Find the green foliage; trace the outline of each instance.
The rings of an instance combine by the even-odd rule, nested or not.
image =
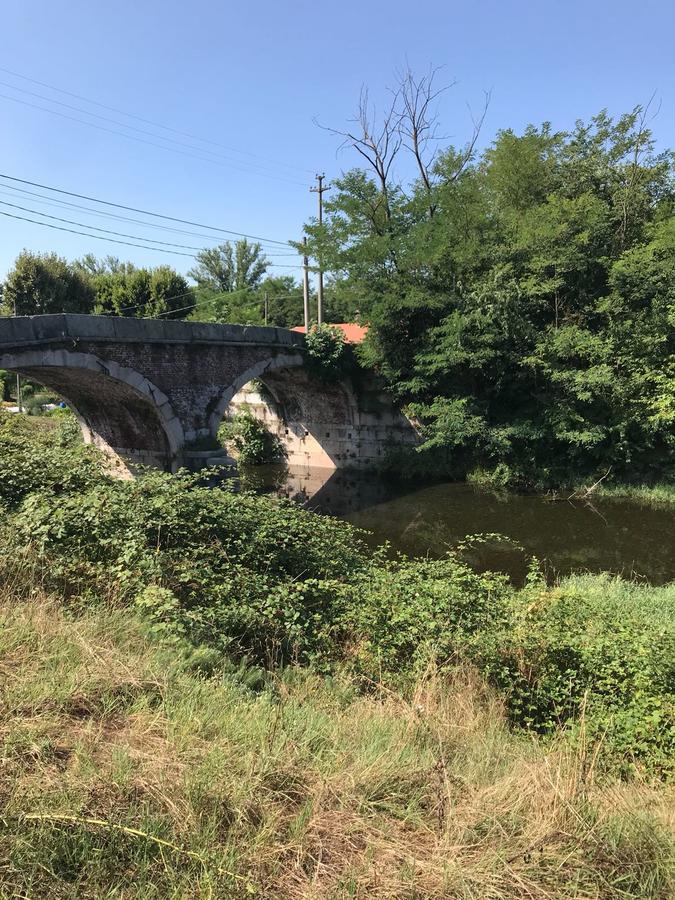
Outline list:
[[[89,313],[94,303],[94,291],[87,277],[56,254],[37,254],[24,250],[17,258],[4,283],[0,312],[4,315],[32,315],[67,312],[76,313]]]
[[[94,313],[119,316],[148,317],[165,316],[171,318],[171,311],[176,310],[175,316],[181,317],[181,311],[193,304],[192,291],[185,278],[169,266],[163,265],[153,269],[138,268],[131,263],[122,263],[117,259],[109,257],[101,262],[90,256],[75,265],[87,273],[95,293]]]
[[[34,254],[24,251],[18,257],[5,282],[0,313],[4,315],[12,315],[16,304],[17,315],[30,315],[66,312],[148,317],[170,314],[191,305],[192,291],[185,278],[169,266],[163,265],[152,269],[140,268],[129,262],[125,263],[111,256],[98,260],[92,253],[71,263],[53,254]]]
[[[198,305],[189,318],[195,321],[220,322],[253,325],[265,325],[265,306],[267,305],[267,325],[290,328],[301,323],[303,318],[303,299],[302,288],[292,276],[269,276],[254,284],[226,291],[215,291],[215,284],[210,285],[202,279],[202,286],[197,288],[196,293]]]
[[[306,367],[311,374],[326,382],[338,380],[344,375],[344,366],[346,354],[344,335],[340,329],[328,324],[312,326],[306,336]]]
[[[258,286],[270,264],[265,256],[259,243],[250,243],[244,238],[233,243],[227,242],[216,247],[205,248],[196,255],[197,264],[188,274],[197,284],[198,288],[216,292],[235,292]]]
[[[280,439],[269,430],[264,423],[253,415],[245,406],[237,412],[232,418],[223,422],[219,431],[219,440],[226,445],[232,445],[237,454],[239,461],[245,465],[260,465],[276,462],[284,457],[284,449]]]
[[[654,588],[604,576],[579,576],[547,588],[534,567],[525,588],[516,591],[501,574],[475,572],[465,561],[463,546],[437,561],[394,558],[368,549],[361,533],[346,523],[313,514],[286,501],[202,486],[201,475],[150,473],[134,481],[108,480],[86,447],[63,448],[53,435],[40,437],[30,418],[5,415],[0,421],[0,499],[6,512],[0,528],[0,576],[29,598],[36,586],[55,592],[74,609],[103,604],[136,609],[156,639],[183,649],[195,667],[209,670],[227,660],[271,668],[292,661],[326,672],[347,671],[363,686],[380,683],[401,689],[431,666],[441,671],[470,662],[501,691],[510,718],[516,725],[547,735],[563,728],[598,742],[604,759],[624,772],[636,768],[669,777],[675,750],[675,585]]]
[[[55,420],[56,424],[54,435],[57,445],[61,447],[75,447],[83,444],[82,432],[79,424],[74,414],[69,409],[57,407],[48,414],[50,419]]]
[[[441,560],[403,561],[370,567],[357,582],[349,615],[351,627],[359,636],[354,663],[359,672],[374,680],[411,671],[416,674],[432,661],[442,666],[453,665],[465,657],[466,645],[470,638],[485,631],[489,632],[506,621],[506,604],[511,595],[506,576],[490,573],[478,575],[454,553]]]
[[[372,327],[358,355],[385,377],[393,394],[412,405],[423,426],[427,446],[420,451],[420,467],[438,473],[438,461],[456,477],[478,469],[489,472],[503,465],[514,473],[514,483],[548,487],[600,475],[611,466],[615,477],[655,479],[672,469],[675,410],[675,239],[673,155],[657,152],[640,107],[614,121],[604,112],[566,133],[553,131],[549,124],[516,133],[504,130],[478,159],[452,147],[441,151],[432,165],[416,159],[423,177],[407,185],[356,169],[335,180],[322,226],[306,225],[311,255],[324,260],[342,296],[359,300],[360,311]],[[409,111],[401,107],[400,133],[410,145]]]
[[[482,669],[504,693],[511,717],[520,724],[546,733],[582,715],[587,736],[608,742],[623,767],[628,768],[636,762],[646,764],[657,772],[675,774],[672,763],[675,758],[675,584],[659,589],[642,588],[609,576],[582,576],[570,578],[552,590],[536,584],[514,596],[510,615],[501,627],[475,641],[471,653]]]
[[[16,374],[4,370],[0,370],[0,401],[7,402],[11,400],[13,390],[15,392],[16,380]]]
[[[0,507],[11,508],[19,504],[31,493],[43,490],[55,497],[72,492],[81,492],[94,485],[106,480],[101,471],[99,457],[90,447],[76,447],[72,441],[61,439],[45,432],[43,427],[24,416],[0,412]]]
[[[54,402],[58,399],[54,394],[44,391],[39,391],[35,393],[30,393],[22,403],[22,406],[28,415],[35,415],[39,416],[44,414],[43,406]]]

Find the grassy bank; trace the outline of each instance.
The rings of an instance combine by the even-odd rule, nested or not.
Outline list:
[[[264,679],[243,667],[206,677],[190,670],[181,654],[147,639],[147,626],[126,612],[106,609],[72,616],[57,602],[37,596],[27,605],[5,596],[0,608],[0,666],[8,679],[0,703],[3,756],[0,896],[106,897],[457,898],[668,898],[673,892],[672,792],[636,780],[626,783],[597,775],[594,751],[582,742],[573,746],[561,736],[546,744],[511,732],[501,700],[465,666],[442,675],[429,668],[407,696],[376,687],[366,695],[348,678],[324,678],[293,667]]]
[[[611,484],[607,485],[603,484],[598,486],[597,496],[601,498],[610,498],[625,499],[649,505],[675,505],[675,484],[667,482],[650,485]]]

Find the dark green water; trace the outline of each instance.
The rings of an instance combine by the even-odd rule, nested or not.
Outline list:
[[[335,515],[371,532],[371,543],[390,542],[393,548],[411,555],[438,557],[466,536],[481,533],[500,533],[522,545],[523,552],[495,541],[475,547],[468,557],[479,570],[492,569],[506,572],[516,581],[523,580],[529,556],[537,556],[551,577],[577,571],[588,572],[609,571],[656,584],[675,580],[675,508],[667,506],[653,507],[624,500],[595,500],[592,504],[580,502],[553,502],[541,496],[501,495],[457,483],[420,486],[395,484],[374,476],[315,469],[284,471],[271,468],[255,472],[258,489],[284,495],[319,513]]]

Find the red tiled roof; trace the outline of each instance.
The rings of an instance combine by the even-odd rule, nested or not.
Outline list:
[[[362,342],[365,338],[368,331],[368,327],[354,323],[331,323],[333,326],[342,330],[345,337],[345,342],[354,344]],[[296,326],[290,329],[292,331],[305,334],[306,330],[305,326]]]

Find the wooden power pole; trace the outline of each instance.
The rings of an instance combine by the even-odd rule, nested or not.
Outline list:
[[[309,191],[318,193],[318,222],[321,227],[323,221],[323,194],[329,187],[322,184],[326,174],[317,174],[316,177],[318,183],[318,187],[311,187]],[[318,284],[317,295],[317,321],[319,325],[323,323],[323,275],[322,262],[319,258]]]
[[[303,261],[303,297],[305,333],[308,335],[309,331],[310,315],[309,310],[309,279],[308,268],[307,243],[307,239],[305,236],[303,239],[304,250]]]

